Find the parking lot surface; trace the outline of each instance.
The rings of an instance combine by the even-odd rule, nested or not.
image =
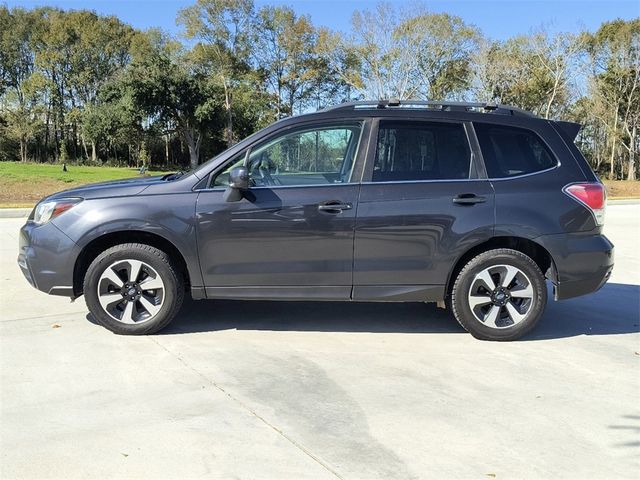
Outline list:
[[[163,334],[146,337],[119,337],[92,323],[82,298],[74,303],[36,291],[27,284],[16,265],[17,232],[24,219],[0,219],[0,478],[5,479],[83,478],[396,479],[423,478],[555,478],[640,478],[640,204],[609,206],[605,231],[616,247],[616,266],[610,282],[596,294],[562,302],[550,302],[539,328],[522,341],[507,343],[479,342],[464,332],[448,313],[426,304],[371,304],[204,301],[187,303],[178,318]]]

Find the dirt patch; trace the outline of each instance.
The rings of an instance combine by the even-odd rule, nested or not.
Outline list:
[[[619,198],[640,198],[640,181],[613,180],[605,180],[603,181],[607,188],[608,198],[612,199]]]
[[[2,181],[0,191],[0,206],[33,205],[44,197],[62,190],[68,189],[80,184],[76,184],[52,179],[48,179],[35,182],[13,181]]]

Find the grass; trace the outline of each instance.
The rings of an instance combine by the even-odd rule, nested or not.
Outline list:
[[[67,165],[67,172],[62,171],[62,165],[12,162],[0,162],[0,207],[30,207],[43,197],[59,191],[90,183],[138,177],[138,169],[134,168],[104,167]],[[160,174],[164,172],[148,171],[147,175]]]
[[[62,172],[62,165],[10,162],[0,162],[0,208],[25,207],[30,207],[43,197],[50,194],[77,186],[97,182],[138,177],[138,169],[134,168],[80,166],[67,165],[68,172]],[[621,198],[640,198],[640,181],[631,182],[622,180],[614,181],[604,180],[610,199]],[[149,175],[160,174],[165,172],[149,171]]]

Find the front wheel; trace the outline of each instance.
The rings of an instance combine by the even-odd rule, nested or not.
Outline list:
[[[184,297],[184,289],[182,277],[172,264],[166,253],[148,245],[132,243],[114,246],[101,253],[90,265],[85,276],[84,291],[87,306],[94,317],[101,325],[117,334],[134,335],[152,334],[167,326],[179,311]]]
[[[470,260],[458,274],[451,292],[451,304],[455,318],[468,332],[478,339],[505,341],[517,339],[529,332],[541,318],[547,301],[547,292],[544,276],[535,262],[529,257],[521,252],[510,249],[495,249],[483,253]]]

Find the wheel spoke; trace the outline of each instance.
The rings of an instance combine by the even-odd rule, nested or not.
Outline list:
[[[130,267],[129,273],[129,277],[128,281],[134,283],[136,282],[140,274],[141,269],[142,265],[142,262],[137,260],[128,260]]]
[[[478,306],[485,305],[489,303],[491,303],[491,298],[488,296],[469,296],[469,304],[472,309]]]
[[[116,261],[106,268],[101,275],[97,287],[98,300],[104,312],[114,320],[126,324],[140,324],[150,320],[158,314],[163,306],[166,298],[164,294],[166,287],[163,279],[155,268],[144,261],[131,258],[125,258]]]
[[[152,278],[153,277],[149,277],[139,284],[140,288],[144,291],[160,289],[164,287],[162,280],[158,277]]]
[[[111,305],[115,303],[123,300],[123,296],[118,292],[116,293],[107,293],[99,295],[98,299],[102,307],[106,309]]]
[[[504,275],[501,280],[501,286],[507,288],[511,283],[519,271],[517,268],[507,265],[505,265],[505,271]]]
[[[161,307],[153,303],[144,296],[141,296],[139,300],[142,305],[148,313],[152,316],[156,314],[160,309]]]
[[[495,305],[494,304],[486,315],[485,314],[484,320],[484,324],[490,327],[496,327],[496,320],[498,319],[500,311],[501,311],[501,307]]]
[[[125,323],[135,323],[133,319],[133,306],[134,308],[133,302],[127,302],[121,318],[120,321],[121,321]]]
[[[516,324],[523,320],[525,316],[523,313],[522,315],[511,301],[506,304],[506,308],[509,315],[509,316],[515,325]]]
[[[534,293],[533,290],[532,286],[530,284],[525,287],[520,288],[516,290],[511,290],[510,293],[511,297],[518,298],[532,298]]]
[[[487,269],[477,274],[476,279],[482,281],[486,286],[488,290],[493,291],[496,287],[496,286],[488,270],[489,269]]]
[[[102,275],[102,278],[106,278],[107,279],[114,285],[119,288],[121,288],[122,287],[124,283],[117,274],[110,266]]]

